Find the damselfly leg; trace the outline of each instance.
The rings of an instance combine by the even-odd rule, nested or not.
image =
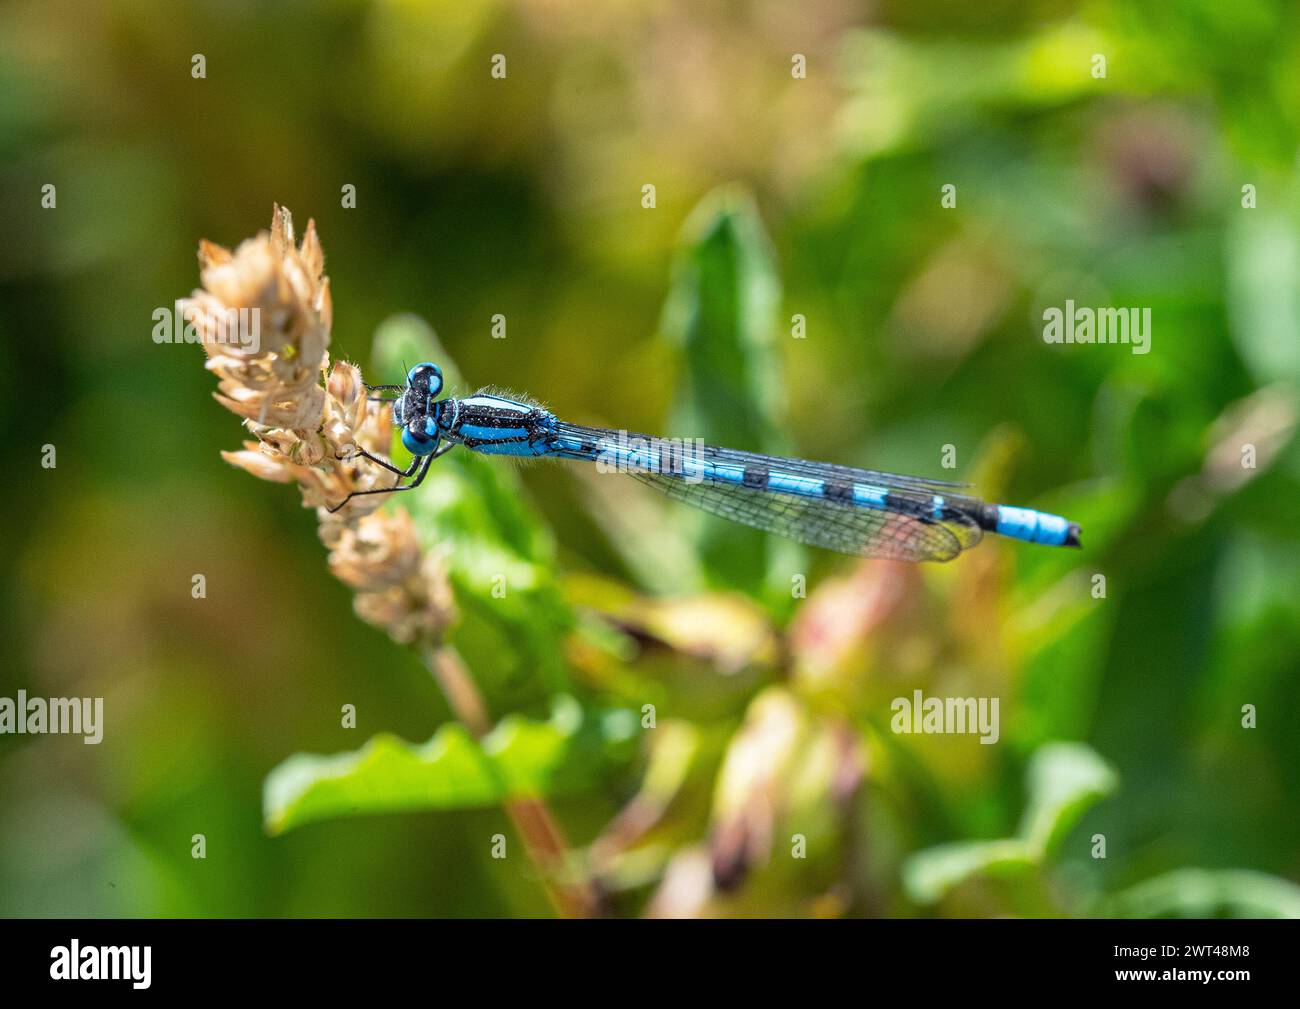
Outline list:
[[[381,402],[391,402],[400,399],[407,387],[399,384],[391,384],[371,385],[363,383],[364,387],[369,393],[378,392],[393,392],[398,394],[394,396],[378,396],[372,395],[367,397],[367,400]]]
[[[412,490],[420,486],[426,475],[433,460],[441,456],[454,447],[456,443],[446,443],[436,451],[426,456],[415,458],[412,463],[412,470],[423,461],[411,483],[406,485],[396,484],[392,487],[352,492],[341,502],[333,508],[327,509],[331,514],[340,510],[354,497],[376,494],[388,494]],[[396,472],[406,475],[403,471],[399,471],[390,466]]]
[[[370,453],[359,445],[353,445],[354,451],[349,453],[335,456],[342,461],[350,461],[359,457],[364,458],[399,476],[404,478],[412,476],[417,469],[421,460],[419,456],[414,457],[410,465],[404,470],[398,467],[389,461],[379,456]]]

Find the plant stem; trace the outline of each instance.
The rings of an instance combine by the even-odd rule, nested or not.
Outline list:
[[[549,899],[558,914],[570,918],[585,918],[598,916],[600,912],[598,895],[590,882],[570,880],[567,840],[544,800],[535,796],[522,796],[507,799],[504,804],[505,811],[523,840],[526,852],[538,871]],[[439,642],[429,642],[422,649],[423,659],[456,716],[478,740],[491,729],[491,720],[482,695],[459,654],[452,646]]]

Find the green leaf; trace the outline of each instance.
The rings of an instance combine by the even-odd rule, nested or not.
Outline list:
[[[1122,918],[1300,918],[1300,887],[1287,880],[1248,870],[1211,870],[1188,868],[1172,871],[1143,882],[1106,900],[1099,909],[1102,916]]]
[[[451,635],[479,675],[489,672],[503,682],[532,680],[549,692],[567,688],[563,641],[574,622],[555,580],[553,539],[529,501],[515,470],[507,461],[486,459],[459,447],[434,462],[419,491],[400,496],[399,504],[410,511],[424,549],[441,554],[464,619]],[[443,369],[446,389],[461,392],[462,383],[457,368],[428,325],[415,315],[401,315],[388,319],[377,328],[373,355],[378,373],[402,378],[402,366],[433,360]]]
[[[987,841],[960,842],[933,847],[913,854],[903,865],[904,888],[912,900],[929,905],[941,899],[951,888],[976,875],[1009,873],[1039,866],[1093,803],[1112,791],[1119,780],[1108,764],[1086,745],[1074,743],[1050,743],[1037,750],[1026,773],[1029,800],[1017,837]]]
[[[907,859],[903,868],[904,888],[910,899],[921,904],[937,903],[952,887],[975,875],[984,874],[1009,874],[1034,866],[1037,862],[1036,854],[1025,841],[1013,838],[990,841],[960,842],[937,846],[918,852]]]
[[[726,186],[708,193],[687,219],[677,254],[663,322],[664,334],[682,348],[686,369],[675,418],[684,424],[687,433],[738,446],[748,443],[755,449],[776,443],[782,412],[777,391],[781,388],[773,325],[781,293],[772,250],[751,198],[741,188]]]
[[[1260,210],[1236,214],[1227,231],[1229,276],[1228,303],[1231,335],[1244,361],[1260,385],[1279,380],[1300,381],[1300,343],[1294,336],[1300,325],[1300,245],[1294,211],[1287,205],[1278,214]]]
[[[335,817],[401,811],[460,809],[493,805],[513,796],[567,794],[591,786],[610,763],[630,757],[638,724],[633,711],[617,710],[586,716],[573,698],[561,695],[548,722],[510,715],[479,742],[459,723],[446,723],[426,743],[415,745],[389,734],[376,735],[357,751],[329,756],[296,754],[274,769],[264,783],[264,823],[269,833],[278,834],[310,822]]]
[[[1031,761],[1028,773],[1029,804],[1021,824],[1020,837],[1041,857],[1052,852],[1065,835],[1097,800],[1111,793],[1119,780],[1109,765],[1088,746],[1074,743],[1051,743],[1039,748]]]
[[[662,324],[663,334],[682,349],[684,372],[672,420],[672,435],[726,446],[771,453],[783,451],[784,405],[782,380],[774,327],[781,291],[772,249],[751,196],[739,187],[725,185],[705,196],[686,221],[676,257]],[[796,550],[748,527],[692,513],[685,521],[690,527],[708,571],[730,585],[751,588],[767,577],[771,553]]]

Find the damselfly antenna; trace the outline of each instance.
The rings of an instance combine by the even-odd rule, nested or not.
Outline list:
[[[367,399],[371,401],[388,402],[392,402],[401,398],[401,394],[405,393],[406,386],[397,384],[388,384],[372,385],[363,383],[364,387],[368,392],[383,391],[387,392],[389,391],[398,393],[398,395],[390,397],[380,396],[368,396]]]

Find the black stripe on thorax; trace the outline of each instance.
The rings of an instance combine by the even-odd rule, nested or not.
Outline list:
[[[522,413],[494,407],[470,406],[462,410],[461,423],[465,425],[492,428],[516,428],[520,427],[531,428],[535,423],[536,418],[532,412]]]

